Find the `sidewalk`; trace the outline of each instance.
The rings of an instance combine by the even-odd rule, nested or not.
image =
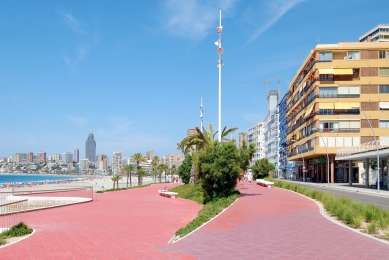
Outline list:
[[[333,223],[322,216],[316,203],[296,193],[282,189],[274,188],[267,188],[253,184],[249,184],[237,185],[242,194],[241,198],[227,210],[218,217],[189,236],[177,242],[174,247],[170,246],[159,247],[163,252],[184,252],[199,259],[388,259],[389,253],[389,245],[357,233]]]
[[[157,259],[334,259],[389,259],[389,245],[357,233],[333,223],[322,216],[316,203],[294,192],[277,188],[265,188],[254,183],[250,184],[237,184],[242,196],[233,205],[213,220],[190,235],[173,244],[167,243],[178,229],[184,226],[196,216],[202,206],[191,201],[180,199],[171,199],[159,196],[157,190],[167,186],[174,186],[168,184],[154,185],[144,188],[108,193],[94,194],[94,202],[31,212],[28,224],[36,230],[35,234],[15,244],[0,249],[0,259]]]
[[[332,189],[338,189],[346,191],[364,193],[372,195],[387,197],[389,197],[389,192],[386,188],[385,186],[385,189],[380,189],[379,193],[377,192],[378,190],[377,189],[367,188],[364,185],[360,184],[354,184],[350,187],[348,183],[335,183],[331,184],[325,183],[302,182],[298,181],[292,181],[284,179],[279,180],[283,181],[298,185],[298,184],[314,186],[322,187]]]

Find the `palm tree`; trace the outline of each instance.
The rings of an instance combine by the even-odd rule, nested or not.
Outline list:
[[[153,173],[154,173],[155,181],[156,183],[157,176],[156,178],[157,174],[157,171],[159,163],[159,158],[158,156],[154,156],[153,160],[152,158],[152,164],[151,162]]]
[[[146,158],[140,153],[136,153],[130,158],[135,161],[136,161],[137,165],[137,171],[139,170],[140,166],[139,167],[140,162],[145,162],[146,160]],[[138,175],[138,186],[141,181],[139,174]]]
[[[127,189],[128,187],[128,181],[129,177],[130,177],[130,186],[132,187],[131,177],[129,176],[131,176],[131,174],[134,170],[135,172],[135,166],[131,164],[129,164],[125,166],[124,169],[123,169],[126,174],[127,178]]]
[[[138,177],[138,186],[144,185],[143,184],[143,175],[144,177],[147,173],[147,171],[142,167],[138,167],[137,171]]]
[[[122,180],[122,176],[121,176],[117,174],[115,175],[110,179],[113,181],[113,189],[115,189],[115,181],[117,184],[117,188],[119,188],[119,184],[118,183],[121,178]]]
[[[181,150],[185,155],[192,152],[201,151],[215,142],[215,137],[218,131],[214,132],[212,124],[209,124],[209,132],[203,127],[202,131],[197,127],[195,128],[197,133],[186,137],[178,144],[177,149]],[[230,141],[226,138],[239,128],[232,128],[227,130],[227,127],[225,126],[222,131],[221,138],[222,136],[222,141]],[[196,155],[194,154],[192,162],[191,177],[190,184],[194,184],[195,179],[195,175]]]
[[[165,164],[159,164],[158,168],[159,178],[159,182],[161,182],[161,175],[164,171],[165,172],[165,176],[166,176],[166,172],[168,168],[169,167]]]
[[[165,172],[165,183],[166,181],[166,175],[169,168],[168,169],[168,165],[164,164],[160,164],[159,167],[159,180],[161,183],[161,176],[162,172]]]

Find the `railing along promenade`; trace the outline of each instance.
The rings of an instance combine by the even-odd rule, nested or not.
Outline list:
[[[79,183],[75,184],[55,184],[12,187],[12,190],[8,190],[0,191],[0,230],[9,228],[22,221],[26,223],[28,218],[27,212],[33,210],[68,205],[91,201],[93,200],[93,187],[88,184]]]
[[[373,151],[377,149],[376,144],[378,145],[378,150],[382,149],[389,148],[389,138],[382,138],[382,139],[374,141],[364,143],[354,146],[342,148],[338,150],[337,149],[336,156],[339,157],[346,156],[365,152],[369,151]]]

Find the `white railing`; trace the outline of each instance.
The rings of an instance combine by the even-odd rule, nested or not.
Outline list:
[[[354,154],[362,153],[364,152],[376,150],[376,143],[377,141],[378,149],[389,148],[389,138],[382,138],[382,139],[375,141],[368,142],[360,144],[355,146],[347,147],[337,150],[336,155],[338,157],[346,156]]]

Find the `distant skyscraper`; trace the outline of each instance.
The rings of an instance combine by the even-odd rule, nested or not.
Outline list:
[[[74,150],[74,161],[77,163],[79,163],[79,150],[80,149],[76,148]]]
[[[152,160],[154,158],[154,154],[153,150],[148,151],[146,153],[146,157],[148,160]]]
[[[46,152],[40,151],[42,152],[38,152],[38,163],[45,163],[46,161]]]
[[[65,152],[67,153],[63,153],[62,156],[62,162],[67,163],[72,163],[73,161],[73,155],[69,152]]]
[[[85,158],[89,159],[89,161],[95,163],[96,161],[96,143],[94,139],[94,135],[93,132],[88,135],[88,138],[85,144]]]
[[[245,140],[247,144],[248,138],[248,133],[246,132],[242,132],[240,133],[239,134],[239,148],[242,147],[243,141]]]
[[[28,152],[27,155],[27,163],[33,163],[33,161],[34,157],[33,152]]]

